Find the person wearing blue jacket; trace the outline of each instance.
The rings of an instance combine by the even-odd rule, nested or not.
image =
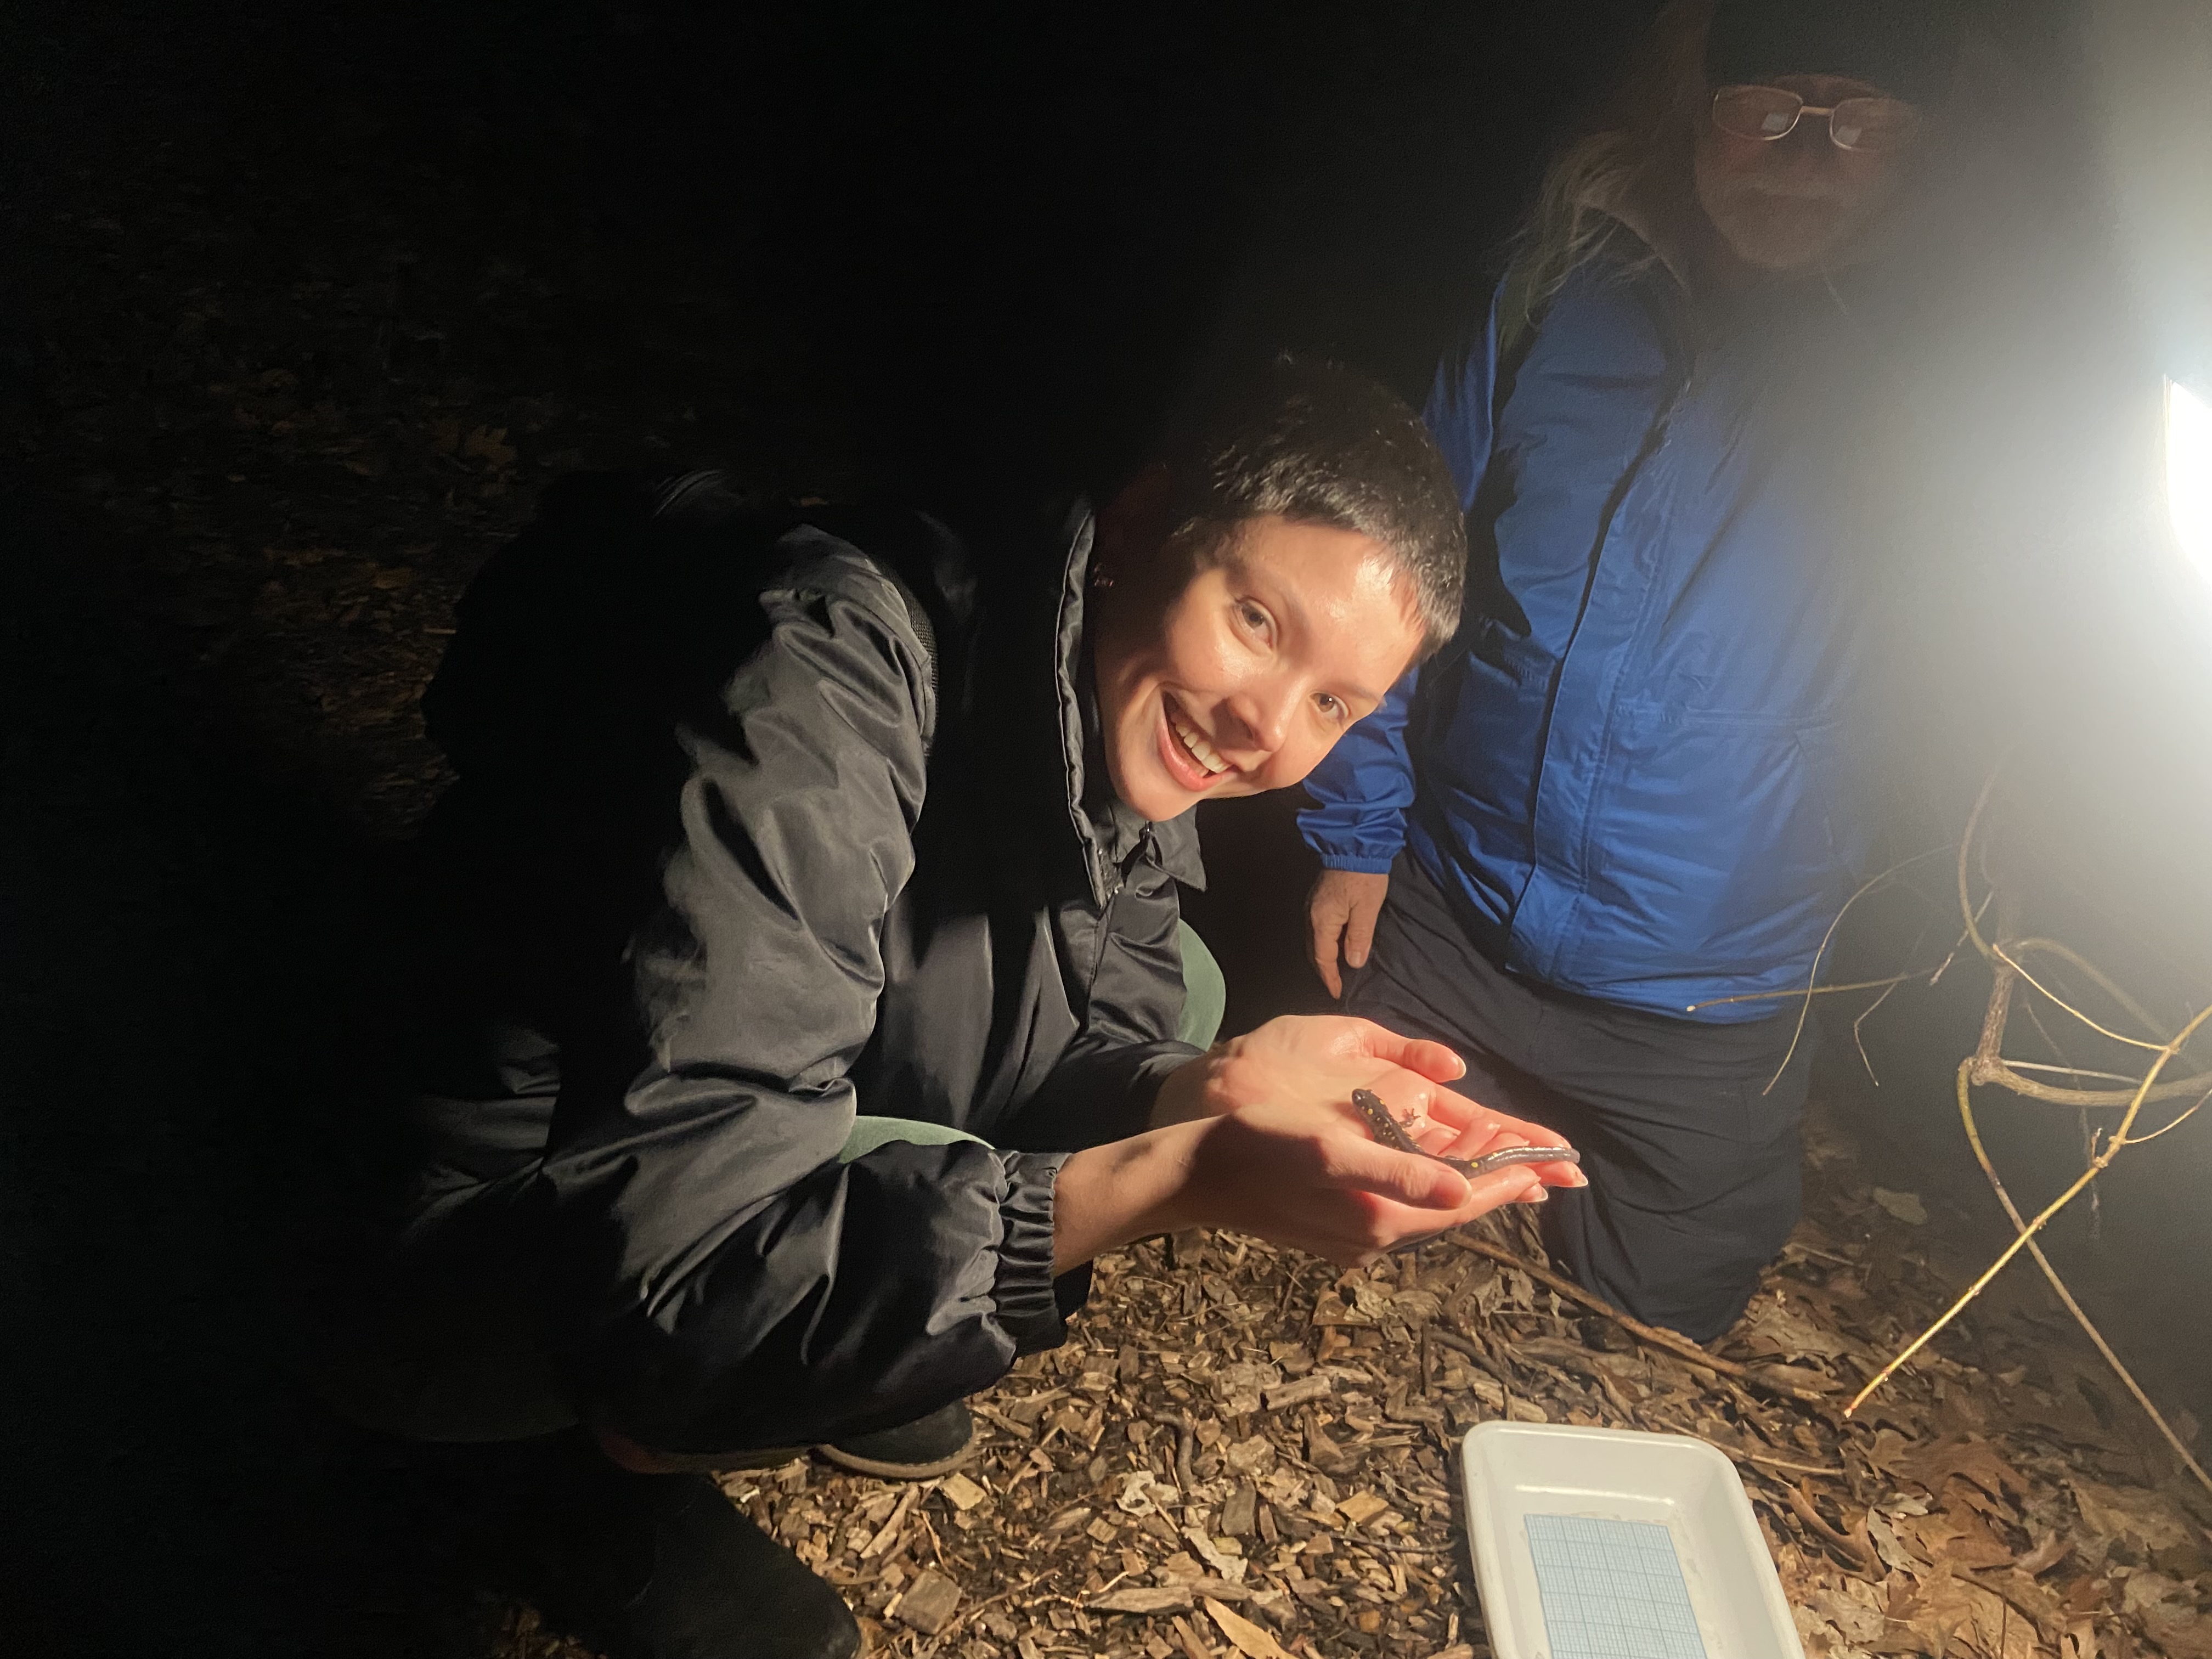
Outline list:
[[[1546,1205],[1547,1243],[1583,1284],[1620,1307],[1705,1340],[1732,1325],[1799,1216],[1800,1117],[1810,1062],[1797,1012],[1828,929],[1866,871],[1873,830],[1864,788],[1876,556],[1852,536],[1854,434],[1881,410],[1881,356],[1868,338],[1885,247],[1929,140],[1956,47],[1947,14],[1926,0],[1711,0],[1669,9],[1603,125],[1554,160],[1533,224],[1473,340],[1442,363],[1425,410],[1468,511],[1470,574],[1462,630],[1312,773],[1301,829],[1324,866],[1309,904],[1316,967],[1352,1012],[1449,1044],[1469,1060],[1468,1093],[1565,1133],[1582,1152],[1590,1185]]]

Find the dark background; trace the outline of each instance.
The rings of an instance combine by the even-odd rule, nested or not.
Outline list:
[[[47,1653],[477,1653],[488,1613],[421,1504],[423,1476],[332,1433],[286,1382],[282,1239],[319,1188],[296,1158],[356,1039],[336,1017],[351,927],[377,903],[380,863],[443,776],[411,711],[451,598],[561,466],[729,465],[763,495],[832,494],[963,472],[1024,488],[1112,477],[1176,387],[1206,363],[1279,343],[1339,354],[1418,394],[1438,350],[1482,303],[1498,246],[1560,122],[1650,10],[1641,0],[1303,0],[1102,8],[631,3],[32,3],[0,9],[9,261],[0,274],[0,1649]],[[2181,1131],[2157,1169],[2108,1177],[2099,1237],[2074,1225],[2064,1245],[2154,1386],[2203,1412],[2204,1333],[2169,1313],[2207,1286],[2203,1139]],[[1948,1115],[1949,1066],[1971,1043],[1987,977],[1971,965],[1870,1024],[1881,1091],[1855,1084],[1846,1030],[1826,1089],[1970,1238],[1993,1218]],[[1297,904],[1311,872],[1279,800],[1218,808],[1205,824],[1214,887],[1191,908],[1231,971],[1233,1024],[1317,1002]],[[2165,871],[2195,830],[2189,804],[2114,758],[2110,723],[2155,692],[2109,675],[2104,693],[2036,704],[2035,730],[2066,763],[2041,857],[2047,868],[2110,871],[2115,821],[2153,827]],[[2093,180],[2054,175],[2046,238],[2072,251],[2006,293],[2005,326],[2094,358],[2117,305],[2076,231],[2098,224]],[[2099,592],[2099,559],[2076,541],[2048,554],[2006,641],[2108,666],[2143,651],[2143,618],[2049,599]],[[1922,805],[1955,832],[1959,783],[2041,673],[1982,641],[1966,658]],[[2129,902],[2179,945],[2122,922],[2113,948],[2178,1000],[2191,983],[2198,895],[2152,880]],[[2034,1191],[2080,1157],[2072,1115],[2013,1111],[1999,1128]],[[2054,8],[2011,10],[2023,72],[2065,112],[2066,38]],[[1870,920],[1846,964],[1893,966],[1925,920],[1910,906]],[[2127,460],[2046,421],[2031,451],[2117,477]],[[2066,902],[2091,922],[2115,913],[2095,890]]]

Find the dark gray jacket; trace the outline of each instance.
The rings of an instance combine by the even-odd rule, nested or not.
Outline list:
[[[1161,1077],[1194,1052],[1172,1040],[1182,1004],[1176,882],[1201,879],[1192,823],[1144,824],[1103,789],[1080,643],[1092,521],[1078,509],[1054,536],[966,538],[909,512],[744,513],[705,474],[648,491],[603,479],[570,482],[472,585],[425,714],[459,775],[427,827],[410,990],[408,1102],[418,1149],[405,1220],[406,1249],[427,1259],[459,1237],[523,1283],[586,1415],[660,1450],[703,1451],[806,1442],[905,1419],[991,1383],[1018,1355],[1062,1339],[1052,1266],[1053,1186],[1066,1151],[1140,1130]],[[1015,1150],[894,1144],[839,1163],[855,1113],[934,1120]]]

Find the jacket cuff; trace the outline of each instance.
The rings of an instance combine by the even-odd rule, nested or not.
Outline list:
[[[1323,851],[1320,856],[1320,863],[1324,869],[1365,873],[1389,874],[1393,868],[1397,849],[1389,854],[1378,855]]]
[[[1002,1229],[993,1291],[998,1322],[1013,1343],[1018,1355],[1060,1346],[1066,1339],[1065,1320],[1053,1273],[1054,1188],[1066,1154],[1015,1152],[1000,1154],[1008,1188],[1000,1206]]]

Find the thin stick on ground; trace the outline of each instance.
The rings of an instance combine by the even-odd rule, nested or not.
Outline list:
[[[2159,1431],[2174,1454],[2208,1492],[2212,1492],[2212,1480],[2075,1298],[2042,1249],[2029,1236],[2027,1225],[1996,1170],[1979,1134],[1971,1103],[1971,1061],[1962,1062],[1956,1079],[1957,1098],[1967,1139],[1977,1159],[2006,1214],[2056,1294]]]
[[[2033,1237],[2099,1176],[2129,1142],[2129,1131],[2156,1083],[2160,1071],[2212,1016],[2212,1006],[2198,1013],[2158,1053],[2110,1142],[2072,1184],[2018,1232],[2017,1237],[1927,1330],[1885,1364],[1844,1409],[1849,1417],[1934,1337],[1948,1326],[2014,1257],[2033,1243]],[[1961,1077],[1971,1077],[1971,1069],[1962,1069]]]
[[[1814,1391],[1776,1382],[1753,1368],[1715,1356],[1680,1333],[1644,1323],[1570,1280],[1503,1247],[1455,1233],[1449,1236],[1455,1245],[1499,1264],[1522,1271],[1557,1294],[1613,1321],[1638,1340],[1697,1365],[1806,1404],[1825,1405],[1824,1396]]]

